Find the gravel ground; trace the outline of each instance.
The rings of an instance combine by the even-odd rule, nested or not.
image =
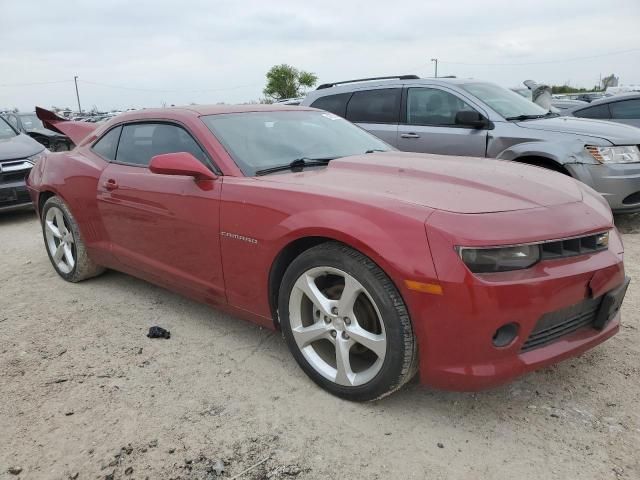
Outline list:
[[[107,479],[111,478],[188,479],[232,478],[254,466],[242,479],[441,479],[640,479],[640,419],[638,405],[640,394],[640,217],[627,216],[616,219],[625,237],[627,273],[633,278],[623,310],[623,326],[618,336],[580,357],[526,376],[506,386],[484,393],[464,394],[433,391],[413,384],[377,403],[352,404],[330,396],[309,381],[290,356],[280,335],[257,327],[115,271],[81,284],[64,283],[54,272],[45,253],[38,222],[32,212],[0,215],[0,479]],[[171,340],[148,340],[145,335],[149,326],[158,324],[172,331]]]

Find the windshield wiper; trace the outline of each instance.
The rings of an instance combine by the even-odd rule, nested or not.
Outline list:
[[[388,150],[378,149],[370,149],[366,151],[365,150],[365,154],[368,154],[380,152],[385,152]]]
[[[533,119],[537,119],[542,118],[546,116],[546,114],[542,115],[522,115],[510,117],[506,117],[506,120],[511,121],[513,120],[518,121]]]
[[[301,172],[305,167],[326,165],[336,157],[314,158],[301,157],[287,164],[267,168],[255,171],[255,175],[258,176],[265,175],[271,173],[282,171],[290,170],[294,172]]]
[[[520,121],[534,119],[544,118],[552,116],[558,116],[558,114],[551,111],[548,111],[547,113],[540,115],[522,115],[510,117],[506,117],[506,120],[510,121],[514,120],[516,121]]]

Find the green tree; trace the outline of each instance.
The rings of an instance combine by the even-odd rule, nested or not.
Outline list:
[[[317,76],[313,73],[299,70],[287,64],[280,64],[272,67],[266,74],[267,82],[266,86],[263,91],[266,97],[275,101],[290,98],[299,97],[305,94],[304,87],[311,88],[317,83]]]

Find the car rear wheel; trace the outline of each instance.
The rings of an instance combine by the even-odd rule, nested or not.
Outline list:
[[[304,252],[291,263],[284,275],[279,296],[279,316],[284,337],[295,359],[308,376],[319,385],[335,395],[354,401],[366,401],[378,399],[402,387],[415,374],[417,356],[416,345],[407,309],[395,286],[382,270],[368,258],[345,245],[331,242],[314,247]]]
[[[103,272],[104,268],[97,265],[89,258],[76,221],[64,201],[55,195],[47,200],[42,209],[42,221],[43,235],[47,252],[54,269],[64,279],[71,282],[76,282],[99,275]]]

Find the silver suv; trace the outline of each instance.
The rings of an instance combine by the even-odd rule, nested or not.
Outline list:
[[[605,121],[560,116],[544,109],[514,92],[494,84],[470,79],[443,78],[423,79],[413,75],[382,77],[323,84],[304,98],[301,105],[319,108],[341,116],[357,124],[399,149],[405,151],[505,159],[536,165],[567,174],[589,185],[604,196],[616,213],[640,212],[640,129]]]

